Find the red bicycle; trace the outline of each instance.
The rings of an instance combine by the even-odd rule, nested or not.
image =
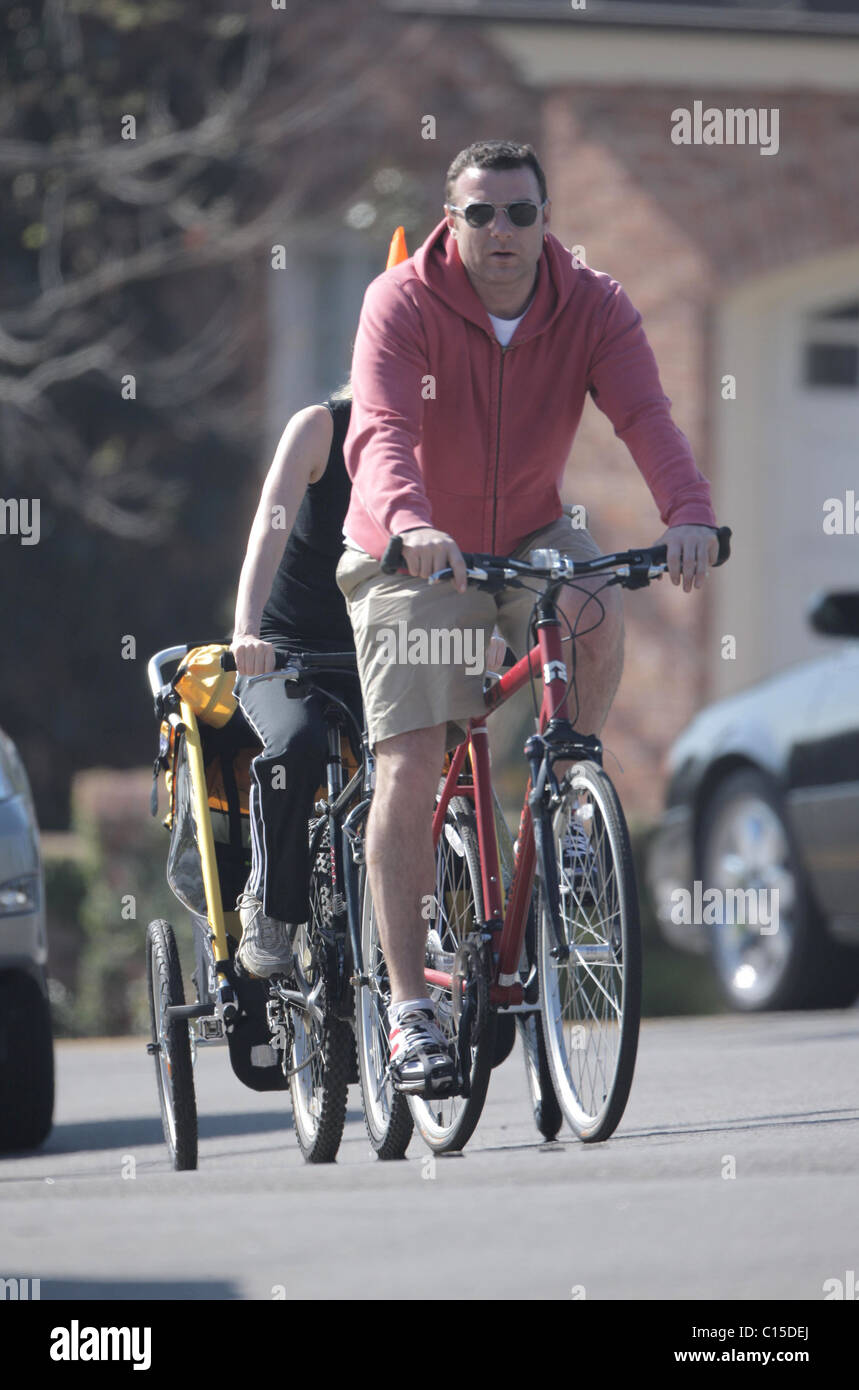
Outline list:
[[[527,655],[483,691],[488,715],[470,721],[468,741],[456,749],[439,787],[433,821],[436,867],[434,916],[428,923],[425,976],[441,1025],[458,1053],[461,1093],[444,1100],[407,1098],[394,1091],[388,1073],[388,983],[369,886],[363,875],[361,918],[361,971],[356,992],[356,1036],[365,1116],[372,1145],[383,1158],[401,1156],[408,1141],[404,1115],[406,1104],[428,1147],[439,1153],[463,1148],[479,1121],[492,1068],[510,1052],[518,1018],[538,1129],[551,1139],[565,1120],[583,1142],[603,1141],[613,1133],[625,1110],[635,1066],[641,1007],[641,939],[637,890],[627,827],[616,791],[601,764],[601,743],[576,732],[569,719],[568,696],[575,693],[575,630],[568,678],[556,599],[562,586],[605,572],[605,587],[642,588],[666,571],[666,546],[662,545],[574,562],[554,550],[532,551],[528,561],[472,553],[464,556],[469,581],[491,592],[541,582],[531,624],[537,640]],[[543,676],[538,732],[524,745],[530,773],[514,848],[492,789],[486,717],[527,684]],[[383,570],[393,573],[402,561],[401,539],[394,536],[383,558]],[[730,553],[730,529],[720,528],[718,566]],[[444,569],[429,582],[450,577]]]

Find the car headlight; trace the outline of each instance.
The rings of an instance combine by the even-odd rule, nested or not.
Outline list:
[[[30,913],[37,911],[39,901],[38,876],[32,875],[9,881],[0,885],[0,918]]]

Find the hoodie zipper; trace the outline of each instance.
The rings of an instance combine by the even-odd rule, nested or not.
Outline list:
[[[500,450],[501,412],[504,360],[507,349],[499,344],[500,352],[498,387],[498,399],[496,437],[495,464],[493,482],[493,508],[492,529],[490,553],[495,554],[496,536],[497,498],[497,484]]]

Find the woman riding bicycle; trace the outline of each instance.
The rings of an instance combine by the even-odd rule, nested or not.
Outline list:
[[[354,651],[354,640],[343,597],[335,582],[335,571],[342,549],[342,528],[352,488],[343,459],[343,444],[351,412],[351,388],[347,385],[334,392],[323,404],[307,407],[292,417],[284,430],[262,490],[239,582],[232,649],[238,674],[235,693],[248,720],[264,746],[253,762],[250,799],[252,866],[245,892],[238,899],[243,932],[237,958],[247,971],[261,977],[288,971],[292,966],[291,926],[308,920],[308,826],[316,789],[323,780],[327,745],[324,712],[327,694],[344,702],[361,730],[363,719],[358,676],[319,673],[318,689],[295,699],[286,697],[283,681],[248,682],[251,677],[274,671],[276,651]]]

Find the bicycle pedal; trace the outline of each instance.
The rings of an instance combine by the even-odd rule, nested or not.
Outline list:
[[[201,1017],[197,1022],[197,1042],[210,1042],[222,1040],[225,1036],[223,1019],[216,1017]]]

